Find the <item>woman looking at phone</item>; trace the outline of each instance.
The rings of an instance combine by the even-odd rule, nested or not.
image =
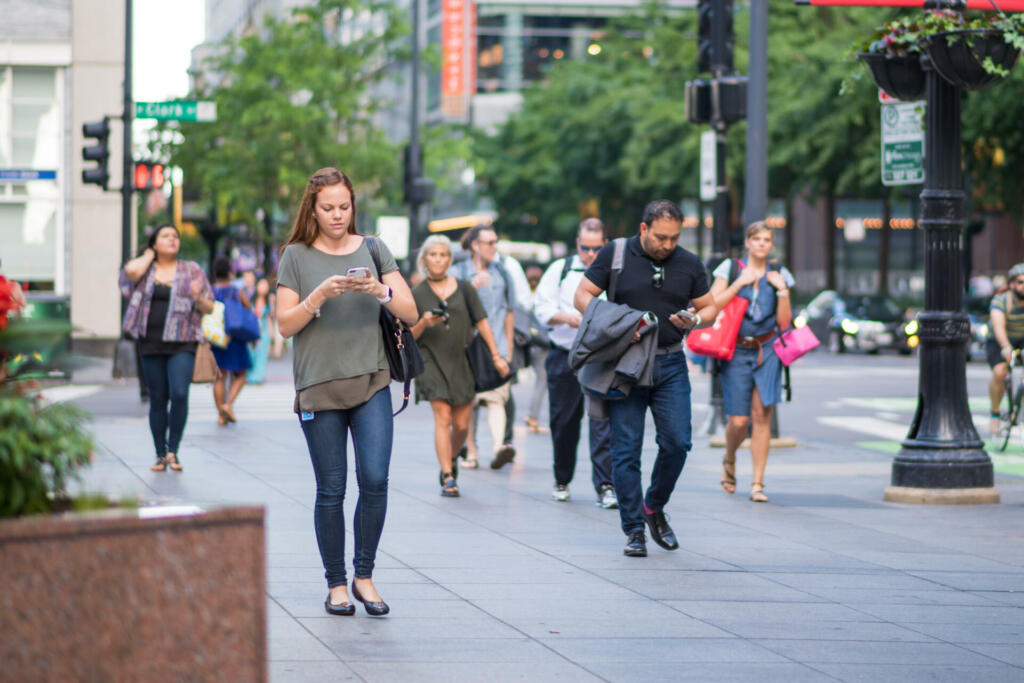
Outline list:
[[[307,183],[291,233],[284,244],[278,274],[278,324],[283,337],[294,337],[293,365],[296,393],[294,407],[308,446],[316,480],[314,526],[329,590],[324,609],[331,615],[354,615],[355,605],[349,601],[345,561],[345,528],[343,508],[347,478],[347,438],[351,432],[359,493],[354,520],[354,573],[352,593],[370,615],[381,616],[390,612],[371,579],[386,512],[388,475],[393,433],[390,375],[378,320],[381,306],[409,325],[418,320],[412,294],[385,244],[379,243],[381,273],[377,273],[365,238],[355,232],[356,196],[350,179],[335,167],[316,170]],[[347,276],[349,268],[365,268],[368,277]]]
[[[763,222],[756,222],[747,227],[745,243],[747,257],[734,266],[732,259],[726,259],[713,272],[714,279],[711,289],[717,307],[721,309],[737,295],[749,301],[738,335],[734,355],[731,361],[720,361],[724,408],[728,418],[721,485],[726,493],[732,494],[736,491],[735,454],[750,428],[750,445],[753,467],[753,480],[749,499],[754,502],[768,502],[764,489],[764,476],[770,443],[771,406],[781,401],[782,363],[775,354],[771,343],[778,330],[788,327],[792,319],[789,290],[795,279],[788,270],[769,263],[768,258],[773,246],[772,230]],[[737,267],[739,272],[730,283],[731,274]]]
[[[411,330],[417,341],[424,360],[424,372],[416,380],[416,401],[429,400],[434,415],[435,429],[434,433],[435,449],[440,468],[441,496],[458,498],[457,473],[453,459],[466,440],[470,413],[475,395],[475,382],[465,351],[475,332],[479,333],[490,350],[497,369],[502,376],[507,376],[510,370],[506,361],[501,357],[483,306],[475,287],[448,274],[452,259],[452,244],[444,235],[433,235],[425,240],[417,255],[417,270],[425,278],[412,291],[420,317]]]

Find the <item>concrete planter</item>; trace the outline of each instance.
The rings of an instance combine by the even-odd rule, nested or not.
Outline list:
[[[5,679],[21,681],[72,681],[186,680],[263,681],[267,676],[264,515],[262,507],[239,507],[208,510],[146,508],[86,514],[37,516],[0,521],[0,653]]]

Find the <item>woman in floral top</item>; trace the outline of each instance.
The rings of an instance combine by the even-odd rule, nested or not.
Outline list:
[[[188,413],[188,399],[197,343],[202,340],[201,315],[213,311],[214,301],[211,287],[203,270],[195,262],[179,260],[180,236],[174,225],[162,225],[152,234],[142,254],[126,263],[119,277],[120,292],[130,300],[122,327],[127,337],[139,340],[143,374],[150,391],[149,421],[157,457],[152,471],[164,471],[167,467],[181,472],[178,450]]]

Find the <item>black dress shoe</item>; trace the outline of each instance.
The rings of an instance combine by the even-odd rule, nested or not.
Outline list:
[[[667,519],[663,511],[648,513],[643,509],[643,514],[651,533],[653,539],[658,545],[667,550],[676,550],[679,546],[674,532],[667,522]]]
[[[338,604],[332,604],[330,600],[330,595],[329,593],[325,601],[325,609],[328,614],[342,616],[352,616],[355,612],[355,605],[350,602],[346,602]]]
[[[388,614],[390,610],[388,605],[384,601],[374,602],[369,602],[363,599],[356,586],[355,580],[352,581],[352,595],[355,599],[364,604],[364,607],[367,613],[372,616],[382,616]]]
[[[623,551],[624,555],[634,557],[647,557],[646,540],[644,532],[641,530],[631,533],[628,537],[627,543]]]

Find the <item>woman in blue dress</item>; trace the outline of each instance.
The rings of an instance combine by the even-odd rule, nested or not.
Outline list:
[[[218,365],[224,375],[213,384],[214,401],[218,411],[218,424],[222,426],[236,422],[233,405],[246,381],[247,372],[253,365],[245,342],[232,339],[225,349],[211,347]],[[252,310],[249,297],[232,283],[233,277],[230,261],[225,257],[218,257],[213,263],[213,289],[215,300],[223,302],[233,299],[240,301],[247,309]]]
[[[778,330],[788,327],[792,319],[789,290],[795,279],[788,270],[769,263],[768,259],[773,246],[772,230],[765,222],[755,222],[746,229],[746,258],[735,264],[728,258],[713,271],[714,280],[711,291],[720,310],[737,295],[749,301],[738,335],[734,356],[730,361],[721,361],[721,377],[725,412],[728,417],[721,486],[729,495],[736,491],[735,454],[750,429],[750,445],[753,467],[753,481],[749,499],[754,502],[768,502],[764,490],[764,476],[770,443],[770,427],[771,407],[781,401],[782,375],[783,366],[773,350],[772,342]]]

